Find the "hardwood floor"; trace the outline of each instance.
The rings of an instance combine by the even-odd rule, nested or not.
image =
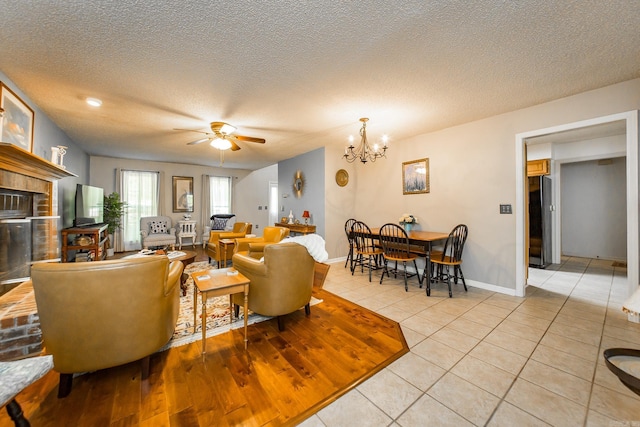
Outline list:
[[[201,341],[152,355],[150,379],[141,382],[139,363],[134,363],[75,377],[71,394],[65,399],[57,399],[58,374],[53,371],[18,395],[17,399],[33,426],[85,425],[90,426],[157,426],[294,425],[330,403],[407,352],[408,346],[397,323],[323,290],[314,290],[314,296],[324,301],[312,307],[310,318],[301,309],[285,318],[286,331],[278,332],[276,319],[249,326],[249,348],[244,351],[242,329],[207,339],[207,355],[201,356]],[[12,425],[4,409],[0,415],[0,426]],[[200,248],[198,260],[203,259]]]

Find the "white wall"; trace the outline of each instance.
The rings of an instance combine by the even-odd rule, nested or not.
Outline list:
[[[251,217],[252,211],[245,211],[246,207],[241,203],[237,205],[238,201],[247,196],[247,188],[251,189],[255,187],[246,179],[252,172],[247,170],[217,168],[183,164],[136,160],[96,156],[91,156],[90,161],[91,178],[89,184],[95,186],[103,188],[106,195],[116,190],[116,168],[164,172],[164,180],[161,184],[165,192],[164,204],[161,208],[163,214],[171,217],[174,222],[182,219],[183,213],[172,213],[172,176],[185,176],[194,178],[194,211],[191,218],[197,221],[198,240],[199,242],[203,230],[202,213],[202,175],[232,176],[234,181],[233,202],[234,212],[239,220]],[[244,181],[241,187],[246,192],[243,194],[238,192],[237,183]]]
[[[562,164],[561,169],[562,181],[561,185],[562,233],[562,255],[626,261],[626,163],[624,157],[611,159],[611,163],[601,164],[597,161],[578,162]]]
[[[274,165],[252,172],[242,178],[235,179],[234,202],[234,206],[238,221],[251,222],[253,225],[252,233],[259,236],[262,235],[262,230],[265,226],[274,225],[268,223],[269,189],[269,181],[278,181],[278,165]]]
[[[350,184],[343,189],[337,189],[335,183],[327,193],[327,248],[331,257],[345,256],[347,245],[344,233],[344,220],[350,216],[366,221],[372,226],[378,226],[388,221],[395,221],[402,212],[417,214],[424,230],[448,231],[459,222],[469,225],[469,235],[464,255],[464,273],[471,283],[511,293],[515,292],[516,276],[516,215],[499,215],[499,204],[513,204],[515,212],[515,134],[632,110],[640,109],[640,78],[524,109],[500,115],[400,141],[393,141],[386,160],[382,159],[373,164],[346,164],[341,158],[344,147],[333,143],[326,151],[326,179],[328,187],[339,168],[347,169],[351,179]],[[401,162],[424,157],[430,158],[431,193],[427,194],[403,196],[401,186]]]

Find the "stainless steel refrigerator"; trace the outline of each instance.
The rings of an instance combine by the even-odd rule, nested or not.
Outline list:
[[[537,176],[533,177],[529,177],[529,266],[537,268],[545,268],[551,263],[552,259],[552,244],[551,246],[552,232],[551,224],[552,198],[551,178],[545,176]]]

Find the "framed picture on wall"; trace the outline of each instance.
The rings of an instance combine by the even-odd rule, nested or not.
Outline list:
[[[0,82],[0,114],[0,141],[10,143],[28,151],[32,153],[33,145],[34,117],[34,111],[27,105],[10,89],[4,83]]]
[[[193,177],[173,176],[173,212],[193,212],[194,208],[193,183]]]
[[[429,158],[425,158],[407,162],[403,162],[402,170],[403,192],[404,195],[411,194],[430,193],[429,170]]]

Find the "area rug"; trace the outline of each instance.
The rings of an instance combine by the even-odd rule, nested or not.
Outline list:
[[[207,261],[189,264],[183,271],[189,276],[185,284],[187,288],[186,295],[180,297],[180,309],[176,328],[171,339],[160,351],[188,344],[202,339],[202,324],[201,320],[202,306],[199,296],[196,311],[197,325],[194,333],[193,324],[194,318],[193,314],[194,304],[193,298],[194,284],[191,274],[195,272],[206,270],[213,268]],[[229,295],[210,298],[207,301],[207,329],[206,334],[207,338],[224,333],[230,330],[244,327],[244,312],[240,310],[238,319],[234,318],[231,324],[229,317]],[[248,325],[271,319],[271,317],[260,315],[248,310]],[[318,304],[321,300],[312,297],[311,305]]]

